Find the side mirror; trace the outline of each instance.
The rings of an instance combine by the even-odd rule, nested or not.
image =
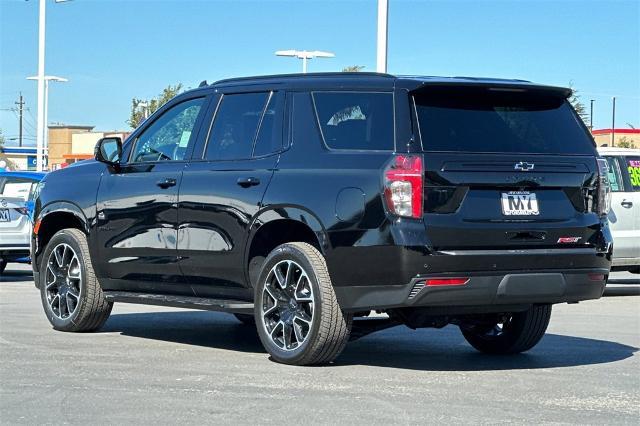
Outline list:
[[[111,165],[118,165],[120,162],[122,154],[122,141],[120,137],[106,137],[99,140],[95,146],[94,155],[96,160]]]

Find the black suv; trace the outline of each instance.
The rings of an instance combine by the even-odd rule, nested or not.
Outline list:
[[[96,145],[95,159],[48,175],[38,189],[32,245],[34,273],[46,315],[56,330],[91,331],[105,324],[114,302],[154,304],[231,312],[243,323],[255,324],[264,347],[277,362],[301,365],[331,362],[350,340],[385,327],[404,324],[412,328],[458,325],[471,345],[486,353],[518,353],[532,348],[546,332],[552,304],[600,298],[610,269],[612,242],[606,219],[609,196],[606,162],[598,158],[592,138],[567,100],[571,90],[515,80],[391,76],[366,73],[332,73],[229,79],[180,94],[157,111],[124,142],[106,137]]]

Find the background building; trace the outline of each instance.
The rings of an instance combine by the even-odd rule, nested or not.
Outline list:
[[[612,132],[614,137],[614,142],[613,146],[617,147],[640,148],[640,129],[613,129],[600,129],[591,131],[598,146],[612,146],[611,140]]]
[[[48,136],[49,156],[48,158],[49,170],[54,170],[61,167],[61,166],[66,160],[64,156],[72,152],[72,136],[73,134],[90,132],[95,126],[57,124],[48,126]]]

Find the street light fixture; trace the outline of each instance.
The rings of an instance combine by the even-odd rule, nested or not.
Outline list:
[[[39,23],[38,54],[37,91],[37,125],[36,144],[37,148],[36,163],[36,171],[43,171],[43,153],[45,128],[44,124],[45,116],[45,45],[46,19],[46,0],[39,0]],[[54,0],[55,3],[63,3],[71,0]]]
[[[292,50],[283,50],[279,51],[276,51],[274,55],[279,56],[295,57],[303,60],[303,73],[307,73],[307,61],[316,57],[321,58],[331,58],[335,57],[335,53],[320,51],[310,51],[302,50],[304,51]]]
[[[68,79],[62,77],[50,75],[51,76],[44,76],[43,78],[45,83],[44,86],[44,125],[42,129],[42,152],[44,156],[48,156],[48,133],[47,129],[48,117],[48,104],[49,82],[53,81],[56,82],[68,82]],[[33,76],[31,77],[27,77],[27,80],[38,80],[38,76]],[[36,135],[36,140],[38,140],[39,135]]]

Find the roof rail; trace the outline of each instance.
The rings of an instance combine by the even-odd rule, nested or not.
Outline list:
[[[332,77],[357,76],[376,76],[390,78],[394,78],[396,77],[390,74],[371,72],[319,72],[317,73],[301,73],[279,74],[255,76],[250,76],[230,78],[219,80],[213,83],[215,85],[225,83],[240,82],[250,80],[264,80],[282,78],[300,78],[302,79],[312,77]]]

